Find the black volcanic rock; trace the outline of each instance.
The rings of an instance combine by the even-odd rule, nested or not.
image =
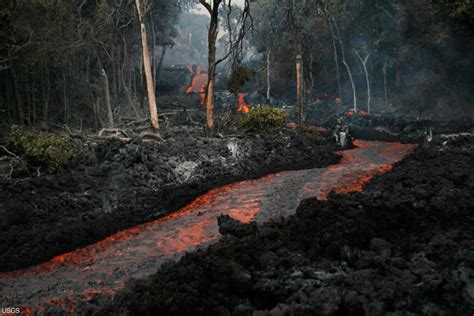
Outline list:
[[[245,230],[245,226],[223,217],[220,221],[222,232],[238,234],[245,231],[244,238],[225,238],[207,249],[185,255],[179,262],[166,264],[154,275],[142,281],[130,284],[98,313],[112,315],[120,312],[132,315],[150,315],[154,313],[170,315],[407,315],[413,314],[448,315],[472,315],[474,310],[473,287],[474,220],[472,213],[474,202],[474,137],[459,137],[443,145],[438,139],[429,146],[420,148],[385,175],[375,177],[363,193],[332,194],[326,203],[312,199],[301,202],[296,215],[283,220],[261,225],[258,229]]]

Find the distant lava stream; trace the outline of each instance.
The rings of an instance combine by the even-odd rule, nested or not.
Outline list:
[[[342,158],[341,163],[324,168],[283,172],[267,176],[256,180],[244,181],[212,190],[177,212],[159,220],[144,224],[118,233],[90,246],[59,256],[46,263],[26,269],[13,272],[0,274],[0,300],[4,306],[21,306],[25,314],[33,314],[49,305],[61,306],[66,312],[75,313],[81,303],[92,300],[96,295],[112,295],[129,280],[139,278],[152,274],[164,260],[176,259],[185,252],[218,240],[220,236],[217,224],[217,217],[222,214],[227,214],[243,222],[257,221],[262,222],[272,219],[293,214],[301,200],[314,197],[324,200],[330,191],[346,192],[364,189],[363,185],[377,173],[389,170],[392,165],[414,150],[416,146],[392,143],[356,141],[357,148],[341,152]]]

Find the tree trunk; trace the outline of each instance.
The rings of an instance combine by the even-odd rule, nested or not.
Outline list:
[[[112,129],[114,125],[113,120],[113,115],[110,98],[109,82],[108,77],[104,69],[102,69],[101,72],[100,84],[101,90],[101,96],[103,103],[104,108],[106,112],[106,123],[105,121],[106,126],[105,127],[109,129]]]
[[[367,66],[367,63],[370,56],[370,53],[365,56],[363,59],[357,51],[355,51],[356,56],[357,56],[361,63],[363,67],[366,79],[367,89],[367,113],[370,114],[371,104],[371,90],[369,74]]]
[[[36,120],[37,122],[36,115],[36,106],[35,93],[36,89],[35,85],[35,81],[32,82],[31,97],[32,103],[33,119],[32,117],[33,126],[36,126]]]
[[[67,78],[65,72],[63,75],[63,94],[64,112],[64,124],[67,125],[69,121],[69,106],[67,90]]]
[[[351,84],[353,97],[353,111],[357,113],[357,101],[356,88],[351,69],[346,59],[344,46],[342,40],[340,32],[336,22],[334,18],[332,18],[337,35],[337,37],[341,50],[343,63],[347,71],[349,79]]]
[[[207,9],[211,16],[209,29],[208,34],[208,83],[206,91],[206,124],[208,135],[212,135],[214,128],[214,121],[213,114],[215,98],[215,87],[216,65],[216,44],[218,32],[218,12],[221,1],[219,0],[214,0],[214,3],[212,7],[201,2]]]
[[[333,27],[331,21],[329,21],[330,31],[331,31],[333,48],[334,56],[334,60],[335,64],[337,81],[338,91],[338,96],[340,100],[340,101],[342,105],[342,92],[340,75],[340,71],[338,55],[337,49],[336,38]]]
[[[271,87],[270,76],[271,72],[270,63],[271,49],[269,49],[267,53],[266,60],[266,79],[267,85],[266,98],[268,103],[270,103],[271,93]]]
[[[50,85],[49,72],[47,66],[43,65],[42,63],[41,72],[41,84],[43,108],[42,115],[42,120],[44,125],[47,126],[48,116],[49,105],[50,95]]]
[[[153,80],[153,76],[151,66],[151,62],[146,31],[144,18],[144,14],[141,7],[140,0],[135,0],[135,3],[137,11],[140,24],[140,30],[142,42],[143,61],[144,63],[146,82],[148,98],[149,108],[151,123],[151,127],[155,130],[159,128],[159,124],[157,111],[156,104],[156,99]]]
[[[209,47],[208,66],[209,64],[208,71],[208,83],[206,93],[206,124],[209,135],[212,135],[214,126],[213,109],[214,109],[215,77],[216,48],[215,43],[216,38],[209,37]]]
[[[16,121],[20,124],[24,124],[24,115],[22,103],[18,87],[18,83],[15,71],[14,70],[14,66],[12,65],[9,69],[12,80],[12,88],[16,106],[15,109],[15,113]]]
[[[209,135],[212,135],[214,126],[213,110],[214,108],[214,88],[215,82],[214,84],[214,79],[210,79],[209,82],[207,91],[208,97],[207,95],[206,106],[206,123]]]
[[[311,94],[312,90],[313,92],[314,84],[313,66],[314,57],[312,52],[310,55],[309,68],[308,74],[309,78],[309,84],[307,84],[307,89],[306,89],[308,94]]]
[[[123,56],[123,63],[121,69],[121,82],[122,88],[124,92],[128,103],[132,110],[134,111],[136,118],[139,118],[140,116],[137,109],[136,105],[135,105],[131,95],[130,87],[129,87],[125,78],[125,73],[126,65],[128,61],[128,56],[127,43],[124,37],[122,38],[123,42],[124,53]],[[128,75],[127,78],[130,78],[130,75]]]
[[[303,119],[302,120],[303,114],[303,87],[302,64],[302,50],[301,45],[302,44],[298,43],[296,49],[296,115],[299,122],[301,123]]]

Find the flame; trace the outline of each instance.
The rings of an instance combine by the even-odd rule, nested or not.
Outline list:
[[[250,112],[250,108],[246,103],[244,98],[249,94],[247,93],[239,93],[237,94],[238,100],[238,107],[237,112],[244,113],[248,113]]]

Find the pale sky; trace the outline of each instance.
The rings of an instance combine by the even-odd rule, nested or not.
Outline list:
[[[201,4],[196,4],[196,6],[192,11],[199,14],[208,15],[208,13],[203,7]],[[235,5],[242,7],[244,6],[245,0],[232,0],[232,4]]]

